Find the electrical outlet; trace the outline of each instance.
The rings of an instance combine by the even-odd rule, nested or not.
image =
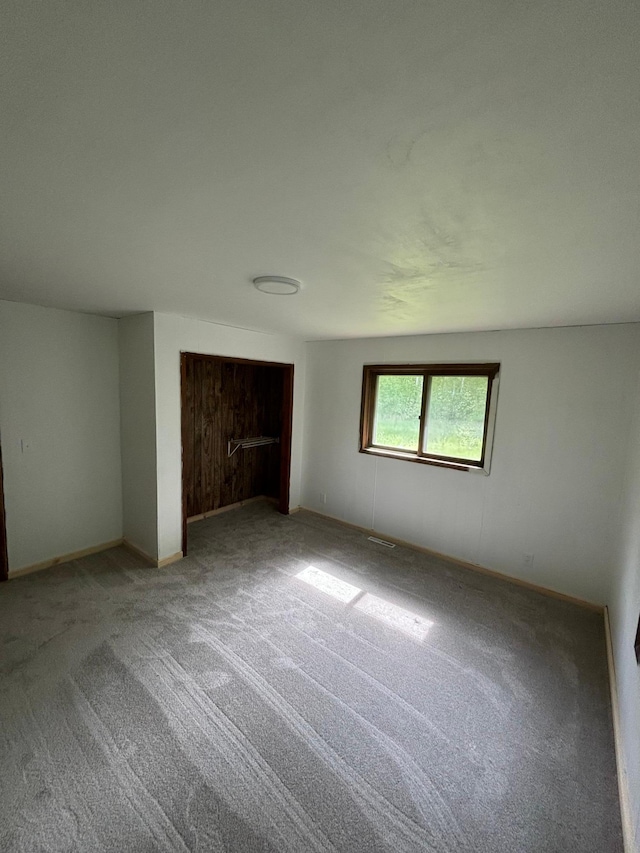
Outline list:
[[[321,493],[321,502],[326,505],[327,501],[327,494],[325,493]]]
[[[522,556],[522,567],[529,569],[533,567],[534,559],[534,554],[530,553],[524,553]]]

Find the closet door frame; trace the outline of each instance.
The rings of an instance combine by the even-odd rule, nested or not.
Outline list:
[[[0,582],[8,580],[8,554],[7,547],[6,524],[3,479],[2,456],[1,442],[0,445]]]
[[[181,370],[181,449],[182,471],[182,548],[183,556],[187,556],[188,538],[187,509],[188,477],[185,455],[185,448],[187,441],[186,430],[189,422],[186,416],[187,398],[187,365],[190,359],[208,359],[218,362],[280,368],[282,375],[283,388],[282,403],[282,431],[280,441],[280,483],[278,503],[278,512],[289,515],[291,455],[293,404],[294,364],[265,361],[189,352],[181,352],[180,366]]]

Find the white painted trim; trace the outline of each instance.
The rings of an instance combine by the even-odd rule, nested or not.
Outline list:
[[[179,551],[172,555],[161,560],[156,561],[156,567],[161,568],[169,565],[183,559],[183,552]]]
[[[618,692],[608,607],[604,608],[604,619],[612,712],[619,795],[624,847],[625,853],[633,853],[636,849],[634,845],[634,831],[627,772],[622,741],[622,735]]]
[[[10,570],[8,577],[9,580],[35,572],[56,566],[119,546],[123,544],[123,539],[118,539],[55,557],[45,561],[23,567],[14,571]]]
[[[500,378],[500,368],[493,381],[491,391],[491,396],[489,402],[489,415],[487,423],[487,429],[485,445],[485,456],[483,469],[480,468],[487,477],[490,473],[494,442],[496,419]]]
[[[161,568],[171,564],[180,560],[183,558],[183,552],[180,551],[168,557],[159,560],[138,547],[125,538],[122,543],[127,549],[141,558],[152,567],[157,568]]]

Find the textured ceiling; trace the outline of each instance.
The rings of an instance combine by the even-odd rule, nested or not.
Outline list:
[[[640,115],[639,10],[636,2],[454,2],[259,0],[200,2],[40,2],[4,0],[0,36],[1,94],[0,298],[120,316],[133,311],[156,310],[311,338],[399,334],[640,320]],[[300,278],[305,289],[296,297],[270,297],[254,291],[250,279],[265,272]]]

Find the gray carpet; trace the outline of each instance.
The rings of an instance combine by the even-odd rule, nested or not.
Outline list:
[[[0,696],[0,850],[5,851],[255,851],[279,853],[342,851],[353,853],[578,851],[604,853],[622,850],[602,618],[597,614],[404,549],[386,550],[361,534],[304,512],[285,518],[264,502],[191,525],[191,556],[162,570],[150,569],[121,548],[6,583],[0,589],[2,688]]]

